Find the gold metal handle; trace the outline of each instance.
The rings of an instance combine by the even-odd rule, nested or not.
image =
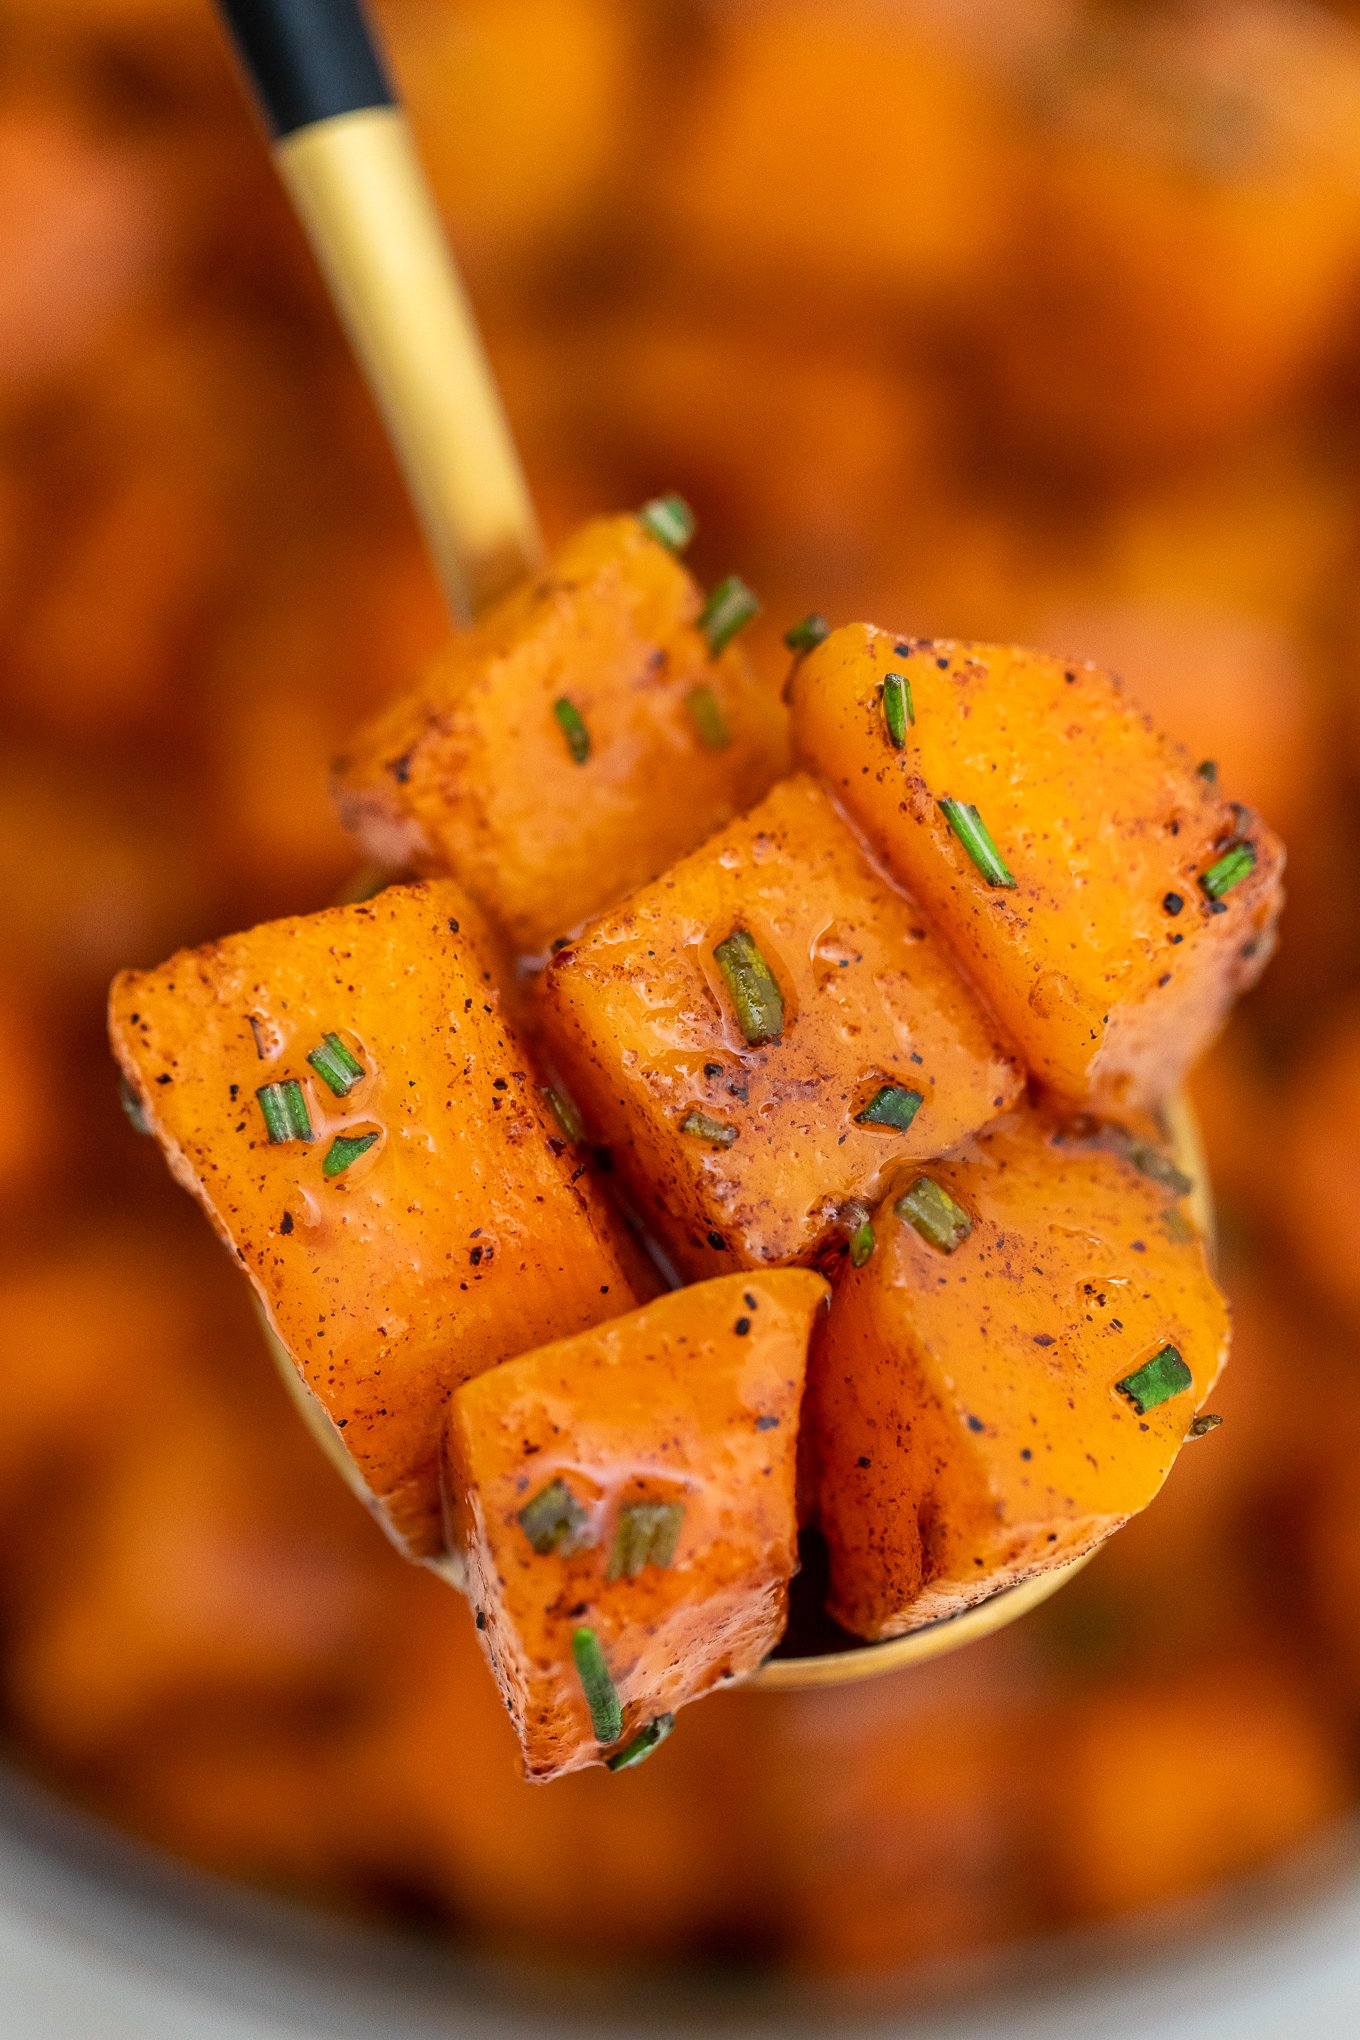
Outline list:
[[[467,622],[538,566],[543,550],[527,487],[473,316],[421,170],[406,119],[397,106],[370,106],[314,122],[274,143],[275,159],[386,424],[456,621]]]

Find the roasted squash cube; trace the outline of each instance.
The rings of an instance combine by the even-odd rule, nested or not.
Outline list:
[[[621,1769],[649,1752],[679,1707],[722,1682],[755,1670],[783,1633],[788,1584],[796,1567],[795,1462],[798,1415],[811,1327],[829,1292],[820,1276],[797,1270],[720,1278],[673,1293],[606,1325],[525,1355],[462,1386],[452,1398],[446,1451],[456,1530],[484,1643],[520,1739],[526,1775],[543,1779],[599,1761]]]
[[[1023,1081],[1019,1069],[918,909],[876,873],[826,793],[806,775],[797,775],[554,957],[543,977],[541,1017],[545,1038],[593,1132],[608,1145],[638,1204],[683,1269],[692,1274],[805,1260],[854,1227],[894,1163],[943,1151],[1010,1105]]]
[[[392,887],[367,902],[277,922],[178,955],[156,970],[122,972],[111,992],[111,1042],[146,1122],[251,1279],[271,1327],[334,1428],[386,1528],[415,1557],[443,1549],[438,1448],[449,1392],[458,1382],[539,1340],[575,1331],[633,1305],[621,1240],[550,1110],[523,1050],[507,1026],[484,954],[463,925],[467,903],[449,880]]]
[[[1152,727],[1105,671],[1015,647],[905,639],[859,623],[834,632],[796,667],[792,688],[795,742],[805,763],[823,777],[884,863],[946,933],[966,970],[1039,1079],[1066,1097],[1107,1107],[1154,1103],[1168,1096],[1268,959],[1281,902],[1282,847],[1255,815],[1223,797],[1213,777]],[[899,736],[889,725],[900,686],[910,706]]]
[[[367,856],[385,868],[450,872],[463,883],[516,950],[536,952],[645,881],[766,790],[786,761],[785,711],[732,643],[715,655],[699,623],[704,597],[678,558],[635,517],[592,521],[566,544],[545,576],[504,600],[471,632],[454,640],[421,683],[367,726],[335,768],[334,790],[342,819]]]
[[[1169,1158],[1118,1128],[1045,1117],[1025,1106],[926,1171],[906,1174],[873,1218],[873,1251],[841,1284],[810,1369],[805,1465],[816,1466],[816,1511],[829,1548],[831,1614],[846,1628],[870,1639],[898,1634],[942,1617],[1088,1551],[1146,1505],[1160,1488],[1226,1355],[1228,1319]]]

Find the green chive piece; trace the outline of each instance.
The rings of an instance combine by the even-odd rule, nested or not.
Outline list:
[[[344,1097],[365,1075],[364,1069],[337,1034],[328,1032],[319,1045],[307,1054],[307,1061],[337,1097]]]
[[[575,764],[582,765],[588,760],[591,750],[591,738],[586,724],[578,709],[567,697],[560,697],[554,702],[553,713],[565,738],[570,756]]]
[[[121,1107],[136,1132],[144,1136],[150,1135],[152,1130],[146,1116],[142,1100],[125,1076],[120,1074],[118,1081],[118,1094]]]
[[[1191,1438],[1199,1438],[1222,1426],[1224,1420],[1221,1415],[1206,1412],[1196,1416],[1189,1427],[1187,1435]]]
[[[783,633],[783,642],[787,649],[796,655],[806,654],[822,643],[830,635],[830,626],[824,616],[817,612],[811,612]]]
[[[1218,765],[1216,760],[1210,759],[1204,759],[1196,768],[1196,774],[1210,784],[1216,783],[1218,778]]]
[[[345,1171],[380,1138],[377,1132],[371,1132],[355,1136],[338,1135],[332,1142],[323,1160],[323,1175],[327,1178],[334,1178]]]
[[[623,1749],[606,1759],[606,1768],[613,1772],[626,1770],[644,1761],[672,1732],[675,1716],[666,1712],[646,1725]]]
[[[256,1094],[265,1122],[268,1139],[271,1144],[279,1144],[293,1140],[310,1141],[313,1135],[306,1099],[299,1082],[291,1079],[266,1085],[257,1089]]]
[[[572,1651],[578,1676],[589,1710],[596,1739],[601,1744],[613,1744],[621,1738],[623,1726],[622,1707],[596,1632],[590,1627],[580,1627],[573,1632]]]
[[[1198,879],[1202,890],[1213,901],[1220,900],[1254,870],[1257,860],[1254,844],[1239,840]]]
[[[1002,859],[992,838],[974,805],[946,797],[938,803],[949,826],[989,885],[998,888],[1015,888],[1016,881]]]
[[[671,552],[682,553],[694,536],[696,521],[693,511],[683,497],[673,491],[647,501],[637,514],[639,522],[650,535]]]
[[[641,1502],[628,1504],[620,1511],[612,1550],[606,1572],[606,1579],[635,1578],[650,1564],[664,1570],[673,1562],[685,1514],[683,1502]]]
[[[713,951],[727,987],[744,1038],[749,1045],[777,1042],[782,1038],[784,1019],[783,997],[775,977],[749,930],[738,926]]]
[[[904,1131],[909,1128],[923,1101],[923,1094],[905,1087],[894,1085],[883,1085],[862,1111],[855,1115],[857,1124],[881,1125]]]
[[[927,1243],[947,1254],[952,1254],[967,1239],[974,1227],[974,1220],[934,1179],[923,1175],[916,1180],[905,1194],[897,1200],[894,1208],[899,1217],[908,1222]]]
[[[851,1235],[849,1241],[849,1254],[852,1265],[856,1268],[863,1267],[875,1251],[876,1241],[872,1223],[869,1219],[864,1219]]]
[[[1193,1377],[1176,1346],[1168,1344],[1131,1375],[1116,1382],[1115,1388],[1132,1403],[1137,1414],[1141,1415],[1180,1394],[1193,1385]]]
[[[556,1478],[536,1494],[517,1514],[517,1519],[535,1554],[569,1556],[590,1544],[588,1513],[562,1480]]]
[[[711,751],[719,751],[727,748],[731,740],[729,730],[720,705],[712,689],[704,684],[690,689],[685,698],[685,704],[694,723],[703,747]]]
[[[697,1110],[691,1110],[681,1122],[680,1130],[682,1134],[705,1140],[711,1144],[724,1149],[733,1145],[737,1138],[737,1128]]]
[[[737,634],[760,613],[760,603],[752,590],[736,575],[730,575],[716,585],[706,600],[697,619],[697,626],[706,637],[712,658],[717,658]]]
[[[574,1102],[568,1094],[551,1086],[543,1087],[543,1095],[568,1141],[577,1145],[584,1139],[584,1126],[579,1112]]]
[[[890,741],[897,750],[905,747],[907,727],[915,723],[914,708],[910,684],[905,675],[894,672],[887,675],[884,682],[882,696],[883,717]]]

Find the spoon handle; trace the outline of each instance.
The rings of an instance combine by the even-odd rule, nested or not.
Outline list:
[[[472,314],[418,160],[406,118],[359,0],[218,0],[222,14],[269,128],[274,158],[381,413],[456,620],[465,623],[539,565],[541,542],[521,467]]]

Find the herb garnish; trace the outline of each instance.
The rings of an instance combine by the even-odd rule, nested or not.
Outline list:
[[[907,727],[915,722],[914,709],[910,684],[906,676],[893,671],[886,676],[882,692],[882,707],[884,723],[891,743],[898,751],[905,747]]]
[[[602,1744],[613,1744],[621,1738],[623,1724],[622,1706],[596,1632],[590,1627],[578,1627],[572,1635],[572,1652],[578,1676],[589,1710],[596,1740]]]
[[[566,1557],[585,1547],[591,1540],[588,1533],[589,1514],[559,1477],[548,1484],[517,1512],[517,1519],[533,1550],[539,1555],[557,1554]]]
[[[270,1144],[279,1144],[294,1140],[309,1141],[314,1137],[305,1096],[298,1080],[289,1079],[259,1087],[256,1092]]]
[[[647,501],[637,514],[638,521],[648,533],[673,554],[681,552],[689,545],[696,528],[694,513],[683,497],[673,491]]]
[[[825,640],[830,633],[830,627],[826,619],[819,612],[811,612],[783,633],[783,642],[787,649],[796,655],[803,655],[813,650]]]
[[[713,951],[727,987],[744,1039],[752,1046],[782,1039],[784,1012],[782,993],[772,971],[749,930],[737,926]]]
[[[337,1097],[344,1097],[365,1075],[364,1069],[337,1034],[332,1032],[325,1035],[321,1043],[307,1054],[307,1061]]]
[[[704,1140],[717,1147],[727,1148],[733,1145],[737,1138],[737,1128],[698,1110],[691,1110],[681,1122],[680,1130],[682,1134]]]
[[[613,1772],[625,1770],[645,1760],[670,1734],[674,1726],[674,1714],[664,1713],[645,1726],[624,1748],[606,1759],[606,1767]]]
[[[1233,844],[1199,879],[1200,886],[1211,901],[1217,902],[1253,871],[1257,862],[1255,846],[1247,841],[1240,841]]]
[[[690,689],[685,698],[685,704],[704,748],[713,751],[723,750],[730,745],[730,733],[720,705],[712,689],[705,684]]]
[[[681,1501],[659,1502],[639,1501],[626,1506],[620,1511],[613,1545],[606,1572],[606,1579],[635,1578],[650,1564],[664,1570],[673,1562],[684,1518],[684,1505]]]
[[[333,1178],[343,1173],[380,1138],[376,1131],[354,1136],[338,1135],[332,1142],[323,1160],[323,1175],[327,1178]]]
[[[949,826],[989,885],[998,888],[1014,889],[1016,881],[1003,861],[991,836],[974,805],[945,796],[938,804]]]
[[[927,1243],[951,1255],[967,1238],[973,1229],[975,1220],[933,1178],[922,1175],[894,1205],[897,1215],[907,1221]]]
[[[1127,1398],[1139,1416],[1182,1393],[1192,1385],[1193,1377],[1176,1346],[1168,1344],[1132,1374],[1115,1382],[1116,1390]]]
[[[580,712],[568,697],[560,697],[554,702],[553,713],[564,736],[570,756],[575,764],[582,765],[588,760],[591,750],[591,740],[588,728]]]
[[[711,656],[716,659],[732,640],[760,611],[759,599],[738,575],[730,575],[716,585],[706,600],[696,620],[698,629],[706,636]]]
[[[884,1085],[855,1117],[857,1124],[880,1125],[903,1131],[909,1128],[923,1101],[923,1094],[906,1087],[895,1085]]]

